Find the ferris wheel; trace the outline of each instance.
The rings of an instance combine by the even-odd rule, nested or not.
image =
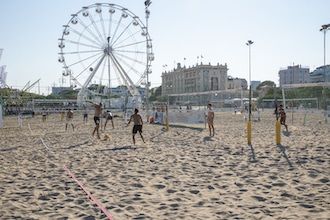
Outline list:
[[[62,26],[64,29],[58,45],[60,49],[58,61],[63,64],[63,75],[70,77],[70,86],[79,90],[77,101],[80,106],[86,98],[98,96],[111,96],[111,89],[116,87],[125,89],[124,93],[130,93],[133,97],[133,102],[138,105],[141,103],[141,96],[136,86],[144,85],[148,88],[148,75],[151,71],[150,67],[153,60],[152,43],[148,33],[148,29],[138,17],[128,9],[115,4],[98,3],[83,8],[76,13],[71,15],[71,18],[67,24]],[[146,18],[148,20],[149,12],[146,6]]]

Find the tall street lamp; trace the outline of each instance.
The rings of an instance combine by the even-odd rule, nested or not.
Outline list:
[[[326,64],[326,33],[328,29],[329,31],[330,27],[330,24],[325,24],[327,25],[322,25],[320,31],[323,31],[324,35],[324,72],[325,74]]]
[[[246,44],[249,48],[249,102],[248,115],[249,115],[247,127],[247,136],[248,144],[251,144],[251,114],[252,102],[251,104],[252,96],[251,98],[252,94],[251,77],[251,46],[253,43],[253,41],[249,40],[248,41]]]
[[[146,87],[147,91],[146,96],[147,96],[146,101],[146,105],[147,115],[146,113],[147,118],[147,122],[149,122],[149,88],[150,84],[149,79],[149,75],[150,71],[149,66],[149,59],[150,59],[148,51],[149,50],[148,45],[149,47],[149,41],[147,41],[147,61],[146,78],[146,82],[147,80]],[[148,8],[151,4],[152,2],[150,0],[146,0],[144,3],[145,7],[146,21],[146,31],[148,37],[148,34],[148,21],[150,13],[150,12]],[[147,36],[147,40],[148,38]]]
[[[326,81],[326,68],[327,70],[326,65],[326,33],[328,29],[329,31],[330,27],[330,24],[324,24],[326,25],[322,25],[320,31],[323,31],[324,35],[324,81]],[[323,92],[324,100],[324,114],[326,124],[327,122],[327,116],[328,118],[327,112],[326,95],[326,91],[324,86]]]

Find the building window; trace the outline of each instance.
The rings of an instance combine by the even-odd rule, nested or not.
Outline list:
[[[218,85],[219,87],[218,82],[218,78],[216,77],[211,77],[211,90],[219,90]]]

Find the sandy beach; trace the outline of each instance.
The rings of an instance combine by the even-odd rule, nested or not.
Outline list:
[[[246,129],[247,125],[242,115],[231,112],[215,112],[215,137],[210,137],[205,125],[173,124],[167,132],[164,125],[144,123],[143,134],[148,143],[143,143],[138,135],[134,146],[131,137],[132,126],[125,127],[123,118],[119,117],[114,118],[115,129],[108,123],[106,130],[101,130],[101,140],[91,135],[94,127],[94,122],[90,113],[88,123],[84,125],[82,114],[74,113],[75,131],[70,128],[65,133],[65,120],[61,121],[61,114],[50,114],[45,123],[40,115],[23,117],[23,128],[18,127],[17,117],[5,116],[0,133],[0,188],[1,200],[0,219],[105,219],[109,218],[84,191],[69,173],[70,172],[108,213],[114,220],[139,219],[285,219],[330,219],[330,123],[325,123],[321,114],[309,114],[306,119],[304,113],[294,114],[293,125],[291,114],[288,114],[289,133],[281,126],[281,145],[275,145],[275,117],[270,110],[263,110],[261,114],[261,121],[252,120],[252,146],[247,145]]]

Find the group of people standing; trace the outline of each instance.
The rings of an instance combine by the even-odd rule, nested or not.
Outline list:
[[[99,125],[100,127],[101,118],[100,118],[102,114],[103,110],[102,103],[95,103],[89,100],[85,102],[90,102],[95,109],[94,114],[94,118],[93,118],[95,123],[95,127],[92,134],[93,134],[93,137],[97,132],[97,136],[100,140]],[[111,121],[112,126],[113,130],[114,128],[113,116],[110,110],[107,110],[106,121],[104,125],[104,131],[109,120],[110,121]],[[88,116],[88,113],[87,114]]]
[[[207,111],[206,118],[207,124],[208,122],[209,134],[210,136],[214,136],[214,111],[210,102],[207,106]],[[276,114],[280,121],[280,124],[285,126],[286,131],[288,132],[288,127],[286,123],[286,114],[284,108],[283,110],[283,105],[280,105],[279,110]],[[260,121],[260,112],[258,112],[258,121]]]
[[[91,103],[95,109],[94,118],[95,125],[96,125],[93,131],[93,136],[94,136],[96,132],[99,139],[100,137],[99,130],[100,122],[100,118],[103,110],[102,105],[102,103],[97,104],[93,102],[89,101],[85,101]],[[66,114],[66,124],[65,129],[67,132],[68,126],[69,125],[71,125],[73,130],[74,130],[73,119],[73,112],[71,108],[69,108]],[[104,128],[105,130],[108,121],[111,121],[112,127],[113,129],[114,127],[113,118],[112,114],[110,110],[107,110],[106,122],[105,123]],[[83,114],[83,120],[84,124],[86,124],[88,120],[88,111],[86,107],[84,107]]]
[[[141,115],[137,113],[139,112],[138,109],[135,109],[134,114],[132,114],[126,126],[128,126],[131,122],[135,122],[132,131],[132,137],[134,145],[135,143],[135,134],[139,133],[142,140],[145,144],[144,136],[143,138],[142,131],[143,121]],[[89,100],[85,101],[89,103],[94,107],[94,116],[93,121],[94,119],[95,126],[92,133],[93,137],[96,133],[98,139],[102,138],[100,136],[100,130],[101,116],[103,111],[103,107],[101,101],[100,103],[96,103]],[[67,113],[66,118],[67,122],[66,123],[66,130],[67,132],[68,125],[71,124],[74,131],[74,126],[72,122],[73,117],[73,113],[71,108],[70,108]],[[106,121],[104,125],[104,129],[105,131],[108,121],[111,121],[112,128],[114,129],[114,125],[112,112],[109,110],[107,110],[106,115]],[[88,112],[86,107],[85,106],[83,113],[83,117],[84,123],[87,123],[88,117]]]
[[[126,128],[132,121],[134,124],[132,131],[133,145],[136,141],[134,136],[139,132],[141,139],[145,143],[144,137],[143,137],[142,133],[143,121],[138,109],[135,109],[128,122],[126,125]],[[95,110],[94,113],[94,120],[95,126],[92,135],[94,136],[96,132],[98,138],[100,139],[100,133],[99,131],[100,127],[101,117],[103,110],[102,103],[96,103],[88,100],[85,102],[91,103]],[[214,136],[214,119],[215,113],[210,102],[207,106],[206,121],[208,125],[210,137]],[[289,127],[286,125],[286,114],[283,108],[283,105],[280,105],[279,111],[277,113],[281,124],[285,126],[287,132]],[[71,107],[67,113],[66,117],[67,121],[65,130],[67,131],[68,126],[70,123],[74,131],[74,126],[72,122],[73,117],[73,113]],[[112,128],[114,128],[113,115],[108,109],[106,116],[106,121],[104,125],[104,131],[109,120],[111,122]],[[84,123],[87,123],[88,116],[88,112],[86,108],[84,108],[83,115]]]

